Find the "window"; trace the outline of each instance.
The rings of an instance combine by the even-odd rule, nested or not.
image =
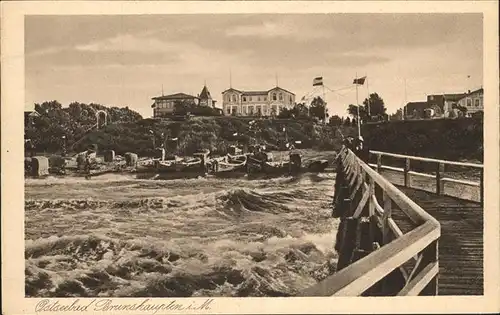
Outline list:
[[[265,96],[264,99],[264,101],[267,101],[267,96]]]
[[[258,97],[258,101],[261,101],[261,99],[262,98]]]
[[[227,102],[230,102],[231,100],[231,96],[229,95],[227,95]]]
[[[246,116],[247,112],[247,106],[243,106],[242,109],[243,114],[245,114]]]
[[[292,97],[290,94],[289,99],[290,104],[294,103],[293,102]]]
[[[275,100],[273,101],[277,100],[276,96],[277,98],[276,93],[273,93],[272,96],[272,100]]]
[[[235,115],[237,114],[237,106],[233,106],[232,109],[232,114]]]
[[[235,102],[236,102],[236,95],[232,95],[232,101]]]
[[[228,105],[226,108],[227,115],[228,114],[230,114],[231,113],[231,109]]]
[[[253,115],[254,111],[254,107],[253,106],[249,106],[248,111],[249,109],[249,115]]]
[[[283,94],[281,93],[279,93],[279,100],[282,101],[283,99]]]
[[[258,115],[261,115],[262,114],[262,110],[261,106],[256,106],[256,111]]]
[[[250,95],[249,97],[249,101],[251,102],[252,101],[252,97]]]
[[[470,107],[472,106],[472,99],[468,98],[467,101],[467,106]]]
[[[478,107],[479,107],[480,103],[480,100],[479,99],[475,99],[475,106]]]
[[[245,101],[246,103],[246,97],[244,95],[242,99],[244,103]]]

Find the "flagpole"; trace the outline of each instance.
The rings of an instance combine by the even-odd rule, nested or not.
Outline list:
[[[358,133],[358,137],[361,136],[360,127],[360,115],[359,106],[358,95],[358,91],[357,72],[356,75],[355,80],[356,90],[356,95],[357,113],[357,121]]]
[[[327,122],[327,116],[326,118],[327,111],[327,107],[326,109],[327,104],[326,101],[326,97],[324,83],[322,82],[323,97],[324,105],[324,122],[325,126]]]
[[[371,117],[370,102],[370,98],[369,85],[367,75],[364,76],[366,76],[366,80],[368,96],[367,101],[368,101],[367,106],[368,119],[372,118]]]

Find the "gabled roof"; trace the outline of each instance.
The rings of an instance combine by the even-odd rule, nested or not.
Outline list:
[[[211,99],[211,97],[210,92],[209,92],[207,87],[205,86],[204,86],[199,96],[200,99]]]
[[[484,93],[484,89],[482,88],[475,90],[467,94],[468,95],[479,93]]]
[[[453,101],[457,101],[464,97],[467,94],[465,93],[460,93],[456,94],[444,94],[443,96],[445,101],[446,100]]]
[[[293,95],[295,95],[295,94],[283,88],[277,86],[273,88],[268,91],[276,90],[277,89],[282,90],[289,93]]]
[[[197,97],[183,93],[177,93],[169,95],[155,97],[151,98],[154,100],[161,99],[159,100],[177,99],[193,99],[197,98]]]
[[[24,111],[24,114],[25,118],[30,117],[38,117],[41,115],[35,110],[33,111]]]
[[[242,93],[242,91],[232,88],[230,88],[226,90],[221,93],[223,94],[230,91],[234,91],[240,93]]]

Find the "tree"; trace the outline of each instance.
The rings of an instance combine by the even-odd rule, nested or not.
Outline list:
[[[457,109],[462,113],[462,117],[466,117],[467,115],[467,111],[468,111],[467,107],[459,105],[457,105]]]
[[[347,109],[349,116],[350,114],[353,118],[353,119],[358,117],[358,107],[355,105],[350,104]],[[359,108],[359,114],[361,117],[361,121],[366,120],[367,116],[367,114],[365,108],[365,107],[360,105]]]
[[[190,113],[194,108],[194,104],[191,102],[184,100],[176,100],[174,103],[174,105],[173,114],[177,116],[183,116],[188,114],[186,113]]]
[[[364,100],[363,103],[365,110],[367,114],[369,111],[369,115],[368,119],[371,120],[371,116],[372,117],[376,116],[379,120],[384,118],[386,114],[386,108],[383,99],[376,93],[371,93],[369,97]],[[363,117],[362,115],[362,120],[364,120]]]
[[[325,120],[328,115],[328,110],[326,107],[327,104],[321,97],[317,96],[319,97],[315,97],[311,103],[309,111],[311,117],[315,117],[321,120]]]
[[[457,110],[455,109],[451,109],[453,110],[449,111],[449,115],[448,118],[453,119],[457,118],[458,116]]]
[[[348,116],[344,121],[344,125],[348,126],[351,125],[351,120]]]
[[[307,107],[304,103],[296,103],[293,108],[292,110],[292,114],[295,118],[299,119],[300,118],[306,118],[308,117],[308,113],[309,111]]]
[[[389,118],[391,120],[402,120],[402,110],[400,109],[398,109],[395,113],[390,115]]]
[[[289,119],[293,117],[293,114],[292,109],[283,108],[280,112],[278,116],[276,117],[283,119]]]
[[[335,116],[330,117],[329,121],[329,125],[336,126],[340,126],[342,123],[342,119],[337,115],[333,115]]]

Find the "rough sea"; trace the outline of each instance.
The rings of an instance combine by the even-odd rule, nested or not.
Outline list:
[[[331,207],[334,183],[333,174],[305,174],[299,177],[288,177],[260,180],[203,178],[184,180],[138,180],[128,175],[107,175],[89,180],[74,178],[26,179],[25,184],[25,289],[27,297],[84,297],[88,296],[111,297],[268,296],[291,296],[325,278],[334,271],[337,258],[333,248],[338,221],[331,218]]]

